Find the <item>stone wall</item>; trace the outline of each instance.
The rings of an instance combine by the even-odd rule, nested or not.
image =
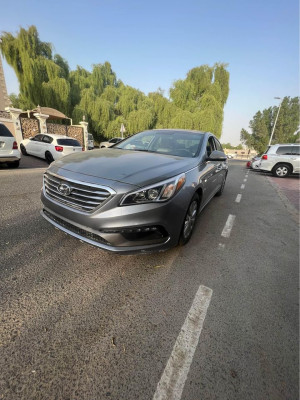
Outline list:
[[[20,120],[23,137],[23,139],[25,139],[33,136],[40,132],[40,128],[39,127],[39,123],[37,119],[29,118],[25,118],[21,117]]]
[[[59,124],[51,123],[47,123],[47,132],[51,134],[66,135],[67,135],[67,127],[68,126]]]
[[[47,123],[47,132],[53,134],[63,135],[71,137],[77,140],[83,145],[84,142],[83,137],[83,131],[82,127],[78,126],[72,126],[58,124],[52,123]]]
[[[11,119],[11,116],[9,112],[4,111],[0,111],[0,118],[9,119]]]
[[[67,136],[71,137],[79,141],[82,146],[84,146],[83,128],[80,126],[76,126],[70,125],[72,126],[67,126]]]

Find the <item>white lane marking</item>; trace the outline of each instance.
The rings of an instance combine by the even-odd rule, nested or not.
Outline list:
[[[242,184],[241,187],[241,189],[244,189],[245,188],[245,184]]]
[[[244,182],[247,182],[247,179],[244,179]]]
[[[203,325],[211,298],[213,292],[210,288],[200,285],[184,323],[178,336],[169,359],[157,387],[153,400],[180,400],[196,348],[198,344]]]
[[[235,200],[235,202],[240,203],[242,196],[242,194],[238,194]]]
[[[220,250],[224,250],[225,248],[225,244],[219,243],[218,248]]]
[[[223,230],[221,234],[221,236],[228,238],[230,237],[231,230],[233,226],[236,216],[231,214],[229,215]]]

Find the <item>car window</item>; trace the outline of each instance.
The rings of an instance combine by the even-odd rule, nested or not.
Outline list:
[[[122,140],[119,138],[114,138],[110,140],[109,139],[109,143],[116,143]]]
[[[5,137],[13,137],[12,133],[9,130],[4,124],[0,124],[0,136]]]
[[[215,144],[214,139],[213,137],[209,137],[206,148],[207,156],[210,156],[211,152],[215,150]]]
[[[92,134],[88,134],[88,140],[93,140],[93,135]]]
[[[276,152],[277,155],[291,155],[292,153],[292,146],[279,146]]]
[[[43,138],[43,135],[39,134],[35,136],[30,140],[35,141],[41,142]]]
[[[214,139],[216,147],[216,150],[223,152],[223,149],[219,141],[215,138]]]
[[[53,139],[52,137],[45,135],[44,134],[43,139],[42,141],[49,144],[52,143]]]
[[[300,146],[293,146],[292,153],[298,155],[300,155]]]
[[[62,146],[66,146],[81,147],[81,145],[77,140],[73,139],[57,139],[57,144]]]

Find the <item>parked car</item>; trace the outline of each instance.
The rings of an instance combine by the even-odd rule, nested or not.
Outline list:
[[[252,159],[250,168],[255,170],[259,170],[260,169],[260,165],[261,157],[254,157],[256,158]]]
[[[31,138],[23,140],[20,144],[20,148],[23,155],[31,155],[39,157],[45,159],[49,164],[54,161],[64,156],[77,152],[81,152],[83,149],[80,143],[76,140],[67,136],[52,134],[38,134]]]
[[[21,158],[21,154],[18,148],[18,145],[13,135],[9,130],[4,124],[0,123],[0,163],[5,163],[10,167],[15,168],[19,167],[20,160]]]
[[[270,171],[275,176],[280,178],[284,178],[288,176],[293,173],[300,173],[300,144],[277,144],[269,147],[267,151],[263,154],[259,166],[260,170],[265,171]]]
[[[250,160],[246,163],[247,168],[258,170],[259,170],[259,167],[261,158],[261,154],[257,155]]]
[[[94,139],[92,134],[90,133],[88,133],[88,150],[90,150],[94,149]]]
[[[227,158],[217,138],[211,134],[197,131],[171,130],[149,130],[137,134],[108,149],[101,149],[65,157],[52,163],[44,175],[42,196],[43,208],[41,215],[59,229],[98,247],[115,252],[123,253],[148,252],[167,249],[178,244],[183,245],[188,242],[194,229],[197,215],[214,196],[222,194],[228,171]]]
[[[101,142],[99,147],[102,148],[107,148],[112,146],[117,143],[118,143],[123,140],[123,139],[119,137],[116,137],[109,140],[110,141]]]

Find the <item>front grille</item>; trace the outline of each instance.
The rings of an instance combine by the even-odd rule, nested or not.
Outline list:
[[[101,186],[89,184],[88,183],[84,184],[79,182],[66,179],[48,172],[44,173],[44,189],[48,197],[65,205],[85,212],[92,212],[96,208],[105,202],[111,197],[113,196],[114,192],[109,188]],[[62,184],[66,184],[70,193],[64,194],[58,189]]]
[[[104,244],[109,245],[109,242],[108,242],[103,238],[101,236],[83,229],[76,226],[56,216],[44,209],[43,211],[46,216],[60,226],[68,230],[69,231],[74,233],[84,238],[92,240],[96,242]]]

